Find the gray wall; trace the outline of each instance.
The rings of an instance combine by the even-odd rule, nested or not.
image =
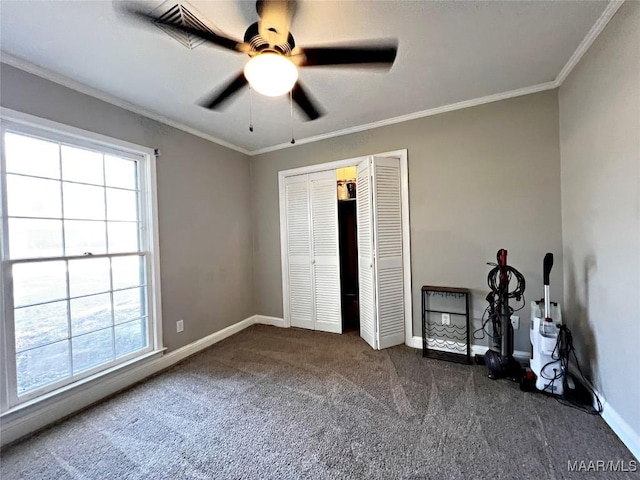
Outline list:
[[[560,128],[565,279],[565,319],[573,333],[583,366],[592,374],[596,386],[614,410],[640,436],[640,240],[640,2],[625,2],[560,89]]]
[[[420,287],[428,284],[466,287],[474,290],[473,307],[476,318],[480,317],[486,305],[488,262],[494,261],[498,248],[509,249],[509,263],[525,274],[527,281],[527,300],[542,297],[542,260],[546,251],[556,253],[556,266],[552,272],[552,295],[555,301],[562,298],[562,254],[560,188],[560,160],[558,130],[558,98],[554,90],[420,119],[259,155],[251,158],[251,185],[254,234],[254,297],[256,314],[283,317],[277,171],[405,148],[409,157],[409,175],[414,336],[420,333]],[[516,349],[529,351],[528,329],[529,309],[528,304],[521,314],[521,329],[516,334]]]
[[[247,156],[192,135],[149,119],[1,63],[0,68],[0,96],[1,106],[160,150],[162,154],[157,163],[163,329],[165,346],[173,350],[253,315],[252,288],[251,220],[249,198],[244,187],[251,172]],[[174,323],[179,319],[185,319],[185,331],[177,335]]]

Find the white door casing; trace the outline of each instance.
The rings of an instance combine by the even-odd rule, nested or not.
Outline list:
[[[314,173],[309,175],[311,210],[312,265],[314,290],[315,317],[314,329],[334,333],[342,333],[341,291],[338,221],[337,177],[335,169],[326,171]]]
[[[291,326],[310,329],[314,328],[314,308],[311,247],[310,204],[308,175],[289,176],[285,180],[286,231],[287,244],[289,294],[287,300]]]

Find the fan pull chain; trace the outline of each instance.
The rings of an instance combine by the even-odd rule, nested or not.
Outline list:
[[[290,111],[291,131],[291,144],[295,144],[294,134],[293,127],[293,107],[292,90],[290,90]]]
[[[249,84],[249,89],[250,103],[249,108],[250,106],[250,120],[249,131],[252,132],[254,131],[253,123],[252,110],[252,89],[250,85]]]

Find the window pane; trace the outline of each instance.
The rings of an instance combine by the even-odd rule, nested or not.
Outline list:
[[[105,216],[104,191],[103,187],[99,187],[68,183],[63,183],[64,207],[64,217],[71,219],[85,219],[104,220]]]
[[[114,359],[113,341],[113,328],[108,328],[74,338],[72,339],[73,373],[75,374],[101,364],[109,362]]]
[[[71,375],[69,360],[69,340],[59,342],[23,352],[16,355],[17,376],[17,387],[18,395],[55,382]]]
[[[137,189],[137,163],[134,161],[111,156],[105,155],[105,162],[106,184],[108,186],[132,189]]]
[[[144,284],[144,266],[143,257],[135,256],[129,256],[125,257],[118,257],[112,258],[112,263],[113,285],[114,290],[127,288],[142,285]]]
[[[146,192],[140,192],[140,184],[146,185],[144,157],[123,153],[106,154],[103,147],[92,141],[54,140],[55,136],[42,130],[43,139],[16,132],[5,132],[1,138],[6,189],[2,194],[6,200],[6,251],[9,255],[5,260],[12,298],[8,298],[12,323],[8,329],[13,337],[8,339],[10,350],[15,344],[16,378],[18,403],[52,388],[70,384],[81,377],[100,370],[146,351],[153,342],[149,327],[155,320],[149,317],[148,296],[146,284],[146,257],[131,254],[147,247],[143,231],[147,217],[141,219],[140,210],[146,203]]]
[[[147,345],[146,325],[147,319],[140,319],[134,321],[115,326],[115,336],[116,356],[119,357],[126,355],[137,350],[144,349]]]
[[[9,218],[9,243],[10,255],[11,259],[22,258],[55,257],[62,255],[62,220],[24,219]]]
[[[139,251],[138,230],[138,224],[130,222],[107,222],[108,233],[109,251],[111,253],[122,253]]]
[[[66,280],[66,266],[64,261],[53,261],[51,262],[42,262],[13,265],[12,272],[13,277],[14,299],[14,307],[16,307],[66,298],[67,297]]]
[[[71,326],[71,330],[72,336],[75,336],[101,329],[108,327],[112,325],[111,305],[111,294],[104,294],[85,297],[70,300]]]
[[[86,253],[99,254],[106,253],[106,234],[105,230],[106,226],[105,222],[99,221],[81,221],[65,220],[64,225],[66,255],[71,256],[78,255],[82,255]]]
[[[114,319],[116,324],[121,323],[142,317],[146,315],[144,291],[141,287],[132,289],[117,291],[113,293],[114,309]]]
[[[68,334],[67,309],[67,301],[62,301],[35,306],[15,309],[15,344],[17,352],[37,346],[52,343],[67,338]]]
[[[93,259],[89,257],[85,259],[69,260],[69,271],[70,293],[71,297],[75,297],[97,293],[102,293],[110,290],[109,258],[101,258]]]
[[[12,175],[7,175],[7,190],[8,216],[62,218],[60,183],[59,181]]]
[[[7,172],[20,173],[30,175],[60,179],[59,147],[58,144],[22,135],[11,133],[6,133],[5,138],[5,145],[6,167]]]
[[[103,185],[104,181],[102,155],[103,154],[87,150],[64,145],[61,147],[62,163],[62,176],[63,180]]]
[[[112,220],[137,221],[138,217],[137,202],[137,194],[135,191],[121,190],[107,188],[107,219]]]

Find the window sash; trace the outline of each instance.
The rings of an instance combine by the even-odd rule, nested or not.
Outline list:
[[[0,121],[0,141],[2,145],[0,163],[0,251],[1,257],[0,292],[0,309],[4,314],[4,321],[0,322],[0,333],[4,343],[4,367],[0,368],[0,381],[6,394],[0,396],[0,413],[41,396],[151,352],[162,349],[159,303],[159,264],[157,256],[157,229],[155,214],[155,157],[150,149],[135,146],[95,134],[16,112],[2,109]],[[137,184],[135,189],[104,185],[100,187],[136,192],[138,213],[137,221],[114,221],[139,225],[139,247],[137,251],[94,254],[90,258],[113,258],[136,255],[144,258],[145,266],[145,307],[146,316],[138,318],[144,320],[147,343],[147,347],[117,358],[114,344],[114,359],[68,377],[18,396],[17,384],[13,288],[11,272],[14,265],[34,262],[63,261],[89,258],[86,255],[77,255],[10,259],[8,242],[7,177],[4,141],[6,132],[22,135],[59,143],[59,149],[63,145],[82,148],[103,154],[135,161],[137,168]],[[63,180],[61,171],[60,182],[84,184],[80,182]],[[107,328],[116,329],[112,312],[112,324]],[[70,332],[65,341],[71,342],[72,337]],[[6,121],[6,116],[19,118]],[[114,291],[111,284],[109,293]],[[68,298],[59,300],[70,302]],[[99,222],[113,221],[106,219]]]
[[[7,134],[44,141],[57,146],[57,175],[48,176],[34,174],[32,170],[13,172],[7,171],[6,158],[2,160],[2,192],[8,192],[8,178],[15,182],[19,179],[32,179],[50,182],[58,182],[54,188],[59,191],[57,201],[60,206],[59,215],[38,216],[9,211],[5,203],[4,215],[10,219],[61,220],[60,229],[62,255],[69,255],[66,244],[67,222],[79,221],[96,222],[104,222],[104,247],[106,252],[112,253],[109,238],[111,222],[129,222],[137,224],[138,251],[146,251],[145,246],[141,244],[141,226],[143,226],[143,197],[142,193],[144,156],[136,155],[77,139],[70,141],[64,135],[45,133],[31,127],[22,128],[4,124],[1,132],[3,145]],[[71,180],[66,176],[64,146],[75,150],[79,147],[83,150],[97,154],[101,163],[101,183]],[[83,217],[64,210],[67,206],[66,195],[72,193],[66,189],[75,185],[96,189],[104,209],[103,218],[90,218],[91,215]],[[123,188],[110,182],[107,174],[108,168],[109,156],[134,162],[135,188]],[[136,204],[136,218],[118,218],[110,209],[109,197],[117,192],[131,192],[134,196]],[[4,260],[12,257],[7,244],[4,249]],[[4,193],[6,201],[9,193]],[[7,154],[4,147],[3,155]],[[6,230],[10,233],[8,224]]]
[[[5,346],[6,358],[4,363],[7,377],[8,408],[15,406],[78,381],[152,351],[160,349],[154,340],[153,322],[154,318],[153,294],[150,290],[150,254],[143,252],[130,252],[132,253],[98,255],[92,256],[51,257],[45,260],[40,258],[30,259],[7,260],[2,262],[3,285],[10,288],[5,288],[3,296],[6,320],[3,322],[5,330]],[[146,324],[146,330],[147,346],[124,356],[115,358],[115,349],[113,360],[74,374],[72,369],[70,375],[53,383],[26,392],[18,395],[17,372],[17,364],[15,338],[15,312],[12,277],[12,266],[18,264],[39,263],[43,261],[60,261],[93,258],[112,258],[125,257],[134,255],[145,259],[145,279],[144,284],[121,289],[114,289],[112,285],[109,290],[85,295],[55,299],[46,302],[23,305],[17,308],[22,308],[60,301],[68,302],[73,299],[127,290],[140,287],[145,288],[145,316],[137,319],[145,318]],[[70,335],[59,341],[69,341],[82,335]],[[108,328],[115,328],[114,318]]]

